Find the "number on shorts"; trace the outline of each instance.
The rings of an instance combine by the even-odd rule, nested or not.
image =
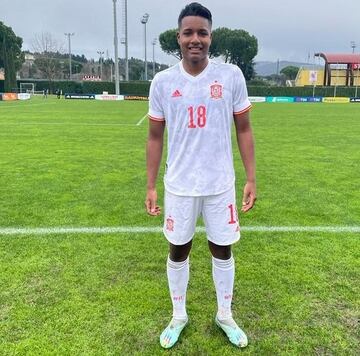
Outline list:
[[[235,208],[233,204],[231,204],[227,207],[230,209],[230,222],[229,220],[228,224],[233,224],[237,223],[238,218],[237,214],[236,205]]]

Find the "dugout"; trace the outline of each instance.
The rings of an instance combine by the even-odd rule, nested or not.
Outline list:
[[[323,58],[325,62],[323,81],[324,86],[340,85],[345,86],[360,86],[360,54],[342,54],[320,53],[315,53],[315,56]]]

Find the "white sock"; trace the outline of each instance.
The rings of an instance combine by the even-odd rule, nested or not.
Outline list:
[[[231,319],[232,317],[231,306],[233,291],[235,271],[235,267],[233,255],[231,258],[227,260],[223,260],[212,257],[212,264],[213,278],[215,286],[217,298],[218,308],[217,316],[219,320]]]
[[[170,294],[173,306],[173,319],[187,319],[186,304],[186,295],[189,278],[189,256],[185,261],[179,262],[170,261],[170,257],[168,257],[167,264],[167,272]]]

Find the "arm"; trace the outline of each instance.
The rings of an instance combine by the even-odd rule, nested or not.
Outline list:
[[[147,163],[147,191],[145,203],[146,208],[148,215],[158,216],[161,212],[160,208],[157,204],[156,179],[158,174],[162,156],[163,145],[163,141],[165,125],[165,121],[156,121],[149,119],[149,131],[147,145],[147,153],[146,157]]]
[[[241,211],[246,212],[250,210],[254,206],[256,198],[256,189],[255,166],[255,162],[254,143],[252,131],[250,121],[249,111],[244,112],[246,113],[234,114],[234,120],[236,129],[236,133],[238,146],[242,160],[245,169],[247,180],[243,192],[243,196],[242,207]]]

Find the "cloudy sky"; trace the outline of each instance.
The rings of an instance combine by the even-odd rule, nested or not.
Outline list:
[[[259,51],[255,61],[268,61],[285,60],[306,62],[310,53],[312,58],[313,52],[351,53],[351,41],[355,41],[357,47],[355,51],[360,53],[360,0],[303,0],[298,2],[286,0],[256,0],[252,1],[230,0],[202,0],[202,4],[210,9],[213,15],[213,28],[222,27],[243,29],[256,36],[259,44]],[[98,58],[97,51],[103,51],[113,58],[113,0],[0,0],[0,21],[13,28],[14,32],[24,40],[23,48],[31,50],[34,36],[47,31],[67,48],[64,32],[74,32],[72,39],[72,53],[84,54],[89,58]],[[139,22],[144,13],[149,13],[150,17],[147,26],[148,60],[152,58],[152,40],[168,29],[176,27],[178,14],[185,5],[192,1],[176,0],[128,0],[129,57],[144,58],[144,26]],[[169,64],[177,62],[174,58],[163,53],[158,44],[155,48],[155,57],[158,62]],[[118,28],[119,40],[122,36],[122,4],[125,0],[117,0]],[[119,56],[124,58],[124,47],[120,46]]]

